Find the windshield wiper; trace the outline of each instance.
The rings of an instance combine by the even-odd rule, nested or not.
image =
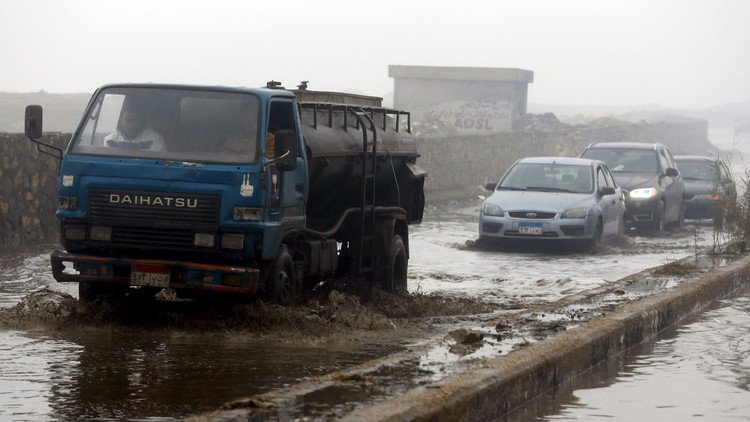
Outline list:
[[[501,186],[497,188],[499,189],[497,190],[503,190],[520,191],[526,191],[526,189],[518,187],[502,186]]]
[[[687,177],[683,176],[683,179],[686,180],[699,180],[708,181],[712,181],[711,179],[707,179],[695,177]]]
[[[570,190],[566,189],[551,187],[537,187],[529,186],[525,189],[528,190],[539,191],[550,192],[571,192]]]

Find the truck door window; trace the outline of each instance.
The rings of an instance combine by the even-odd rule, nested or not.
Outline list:
[[[296,131],[294,110],[291,101],[281,100],[273,100],[270,105],[269,119],[267,123],[267,129],[265,149],[265,156],[268,158],[273,158],[284,153],[282,151],[275,151],[275,132],[278,130],[289,130]]]

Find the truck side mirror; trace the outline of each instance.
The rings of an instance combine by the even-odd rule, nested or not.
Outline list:
[[[489,191],[493,191],[496,189],[497,183],[488,183],[486,184],[485,185],[485,189]]]
[[[675,177],[679,176],[679,172],[677,169],[673,168],[667,168],[665,174],[666,176],[671,177]]]
[[[27,137],[34,140],[41,138],[42,135],[43,111],[41,105],[28,105],[25,109],[25,126],[24,124],[26,138]]]
[[[62,158],[63,154],[61,149],[52,145],[39,141],[42,136],[43,111],[41,105],[28,105],[25,109],[24,133],[31,141],[37,145],[38,151],[58,159]]]
[[[276,131],[275,136],[275,152],[280,155],[273,160],[276,164],[276,168],[280,171],[294,171],[297,167],[297,160],[298,152],[296,135],[294,130],[285,129]]]

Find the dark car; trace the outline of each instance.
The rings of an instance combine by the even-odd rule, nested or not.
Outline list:
[[[628,191],[626,202],[626,222],[628,226],[660,232],[668,225],[681,228],[684,223],[684,184],[671,152],[661,143],[638,143],[616,142],[614,143],[593,143],[582,153],[580,157],[600,160],[606,163],[620,187]]]
[[[736,202],[736,190],[734,181],[729,170],[725,164],[714,158],[705,156],[685,156],[675,156],[677,164],[685,185],[685,217],[692,219],[712,219],[716,217],[729,218],[733,215]]]

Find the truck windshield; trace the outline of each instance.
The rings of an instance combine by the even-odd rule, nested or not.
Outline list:
[[[258,99],[254,95],[248,94],[201,90],[123,87],[113,87],[102,90],[96,98],[85,119],[82,129],[72,141],[70,152],[94,155],[159,159],[194,162],[245,163],[257,162],[258,156]]]

